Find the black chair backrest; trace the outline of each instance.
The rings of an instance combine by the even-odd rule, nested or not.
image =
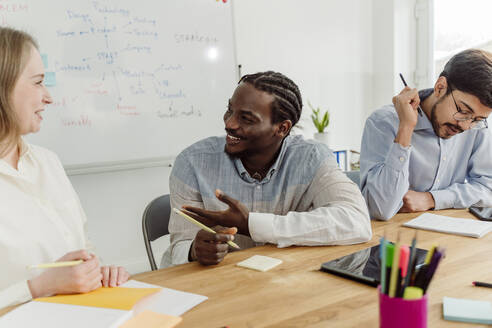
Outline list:
[[[170,197],[168,193],[155,199],[149,203],[144,211],[142,219],[142,225],[144,240],[150,264],[152,270],[157,270],[157,268],[150,242],[155,240],[162,236],[169,234],[168,226],[170,217]]]

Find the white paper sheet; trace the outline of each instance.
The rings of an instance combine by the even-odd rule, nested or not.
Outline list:
[[[455,218],[428,213],[424,213],[416,218],[405,223],[403,226],[414,228],[447,233],[479,238],[492,230],[492,222],[481,221],[473,219]]]
[[[131,280],[122,285],[122,287],[133,288],[163,288],[160,292],[148,296],[138,302],[133,309],[134,313],[137,314],[145,310],[150,310],[159,313],[177,316],[181,315],[204,301],[208,299],[208,297],[196,294],[184,292],[155,285],[149,284],[133,280]]]
[[[127,320],[132,316],[132,311],[100,308],[62,304],[39,302],[31,301],[11,311],[0,318],[0,327],[17,327],[36,328],[34,327],[64,328],[68,327],[73,328],[117,327]]]

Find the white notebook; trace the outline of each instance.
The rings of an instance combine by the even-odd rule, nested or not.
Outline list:
[[[492,230],[492,222],[482,221],[474,219],[455,218],[444,216],[428,213],[424,213],[416,218],[405,223],[403,226],[419,229],[428,230],[459,235],[477,238],[480,238]]]

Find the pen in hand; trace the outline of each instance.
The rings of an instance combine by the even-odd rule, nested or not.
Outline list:
[[[198,221],[194,219],[185,213],[179,210],[180,209],[173,208],[173,211],[179,215],[186,219],[190,222],[196,225],[202,229],[208,232],[215,234],[216,232],[209,227]],[[240,248],[237,244],[232,241],[228,241],[227,244],[232,247],[237,249],[241,249]]]
[[[402,74],[400,72],[399,75],[405,87],[407,87],[408,86]],[[423,111],[419,104],[417,108],[418,112],[419,115],[422,116],[423,116],[422,111]]]
[[[26,268],[31,269],[36,269],[53,268],[70,266],[74,266],[82,263],[84,261],[82,260],[76,260],[74,261],[55,262],[51,263],[45,263],[34,265],[30,265]]]

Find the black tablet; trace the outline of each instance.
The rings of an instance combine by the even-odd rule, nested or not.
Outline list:
[[[492,208],[472,207],[470,207],[469,210],[470,212],[481,220],[490,221],[492,221]]]
[[[375,287],[379,285],[380,281],[380,267],[381,263],[379,253],[379,245],[377,245],[328,262],[323,263],[320,270],[323,271],[360,282]],[[417,248],[416,254],[417,258],[417,267],[424,263],[427,252],[427,250]]]

